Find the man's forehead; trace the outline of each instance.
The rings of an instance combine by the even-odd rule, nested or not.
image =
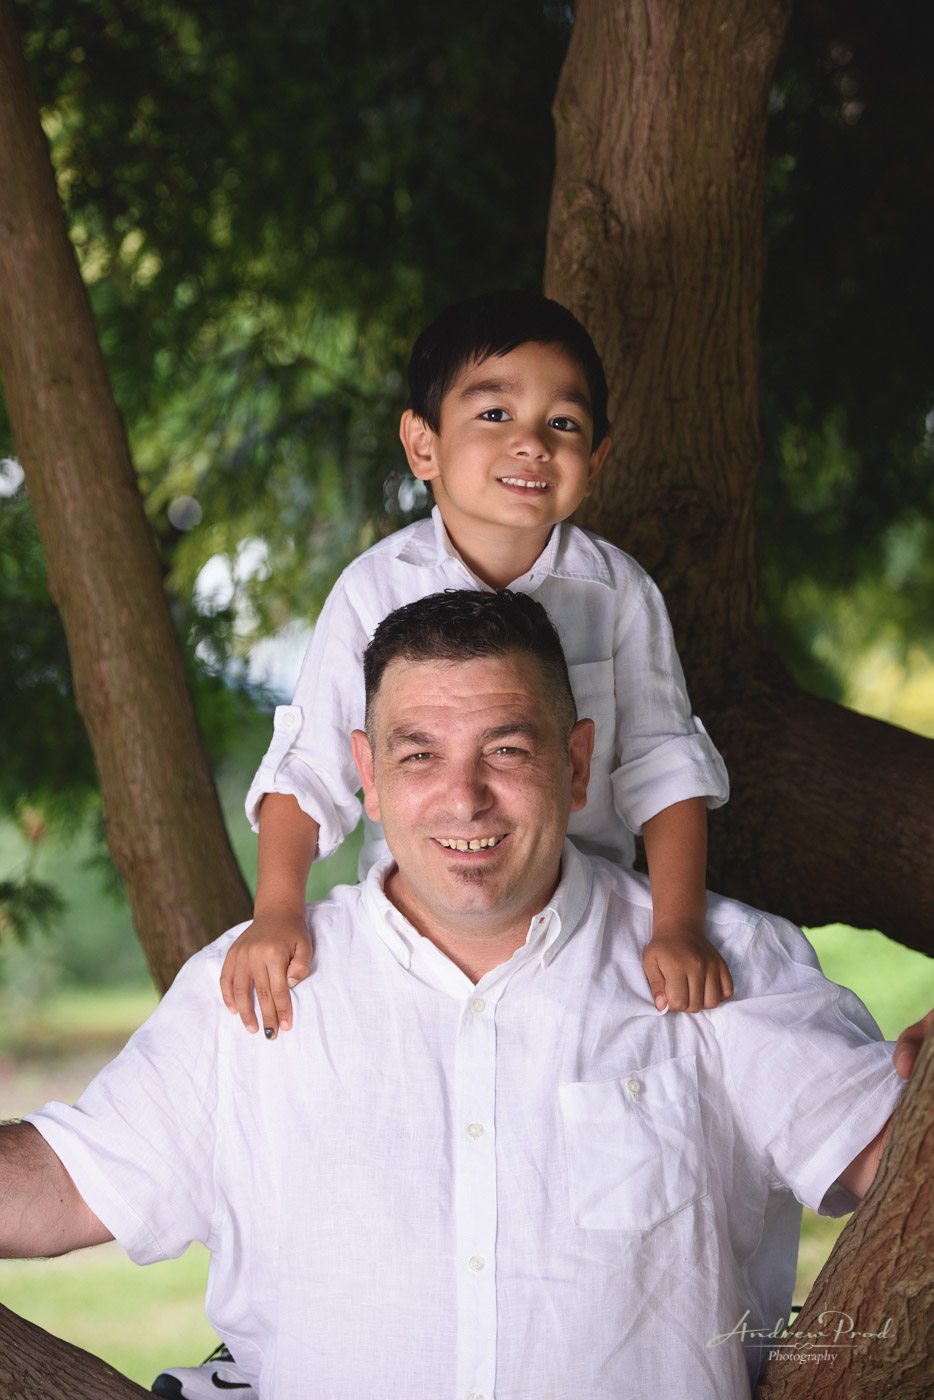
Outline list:
[[[500,656],[471,658],[460,661],[395,659],[387,665],[380,683],[376,705],[378,728],[383,731],[467,722],[478,728],[514,723],[540,726],[547,714],[539,665],[534,656],[518,652]]]

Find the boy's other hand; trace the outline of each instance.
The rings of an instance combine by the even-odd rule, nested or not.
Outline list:
[[[694,1012],[714,1008],[733,994],[733,983],[727,964],[719,953],[702,934],[687,927],[676,927],[654,932],[644,952],[643,967],[657,1010],[686,1011]]]
[[[253,1001],[254,989],[266,1038],[275,1040],[278,1030],[290,1030],[292,1022],[291,988],[308,976],[314,945],[303,919],[297,915],[267,914],[259,915],[237,939],[228,951],[220,977],[220,986],[225,1005],[232,1014],[239,1014],[246,1029],[253,1034],[259,1029]]]

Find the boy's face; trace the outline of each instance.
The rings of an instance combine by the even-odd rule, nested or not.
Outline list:
[[[457,538],[459,531],[485,525],[545,532],[572,513],[590,490],[610,443],[607,438],[592,451],[593,424],[586,377],[574,358],[560,345],[525,343],[503,357],[492,357],[464,369],[443,400],[438,435],[408,410],[399,429],[414,475],[433,482],[433,491],[449,531]]]

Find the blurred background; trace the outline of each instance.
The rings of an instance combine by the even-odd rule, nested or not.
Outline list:
[[[272,704],[288,697],[316,611],[340,568],[363,548],[427,510],[423,488],[409,477],[396,437],[408,350],[417,331],[447,302],[493,287],[540,286],[552,166],[551,99],[573,20],[569,5],[521,0],[449,8],[422,0],[198,0],[30,0],[15,7],[69,226],[127,428],[235,848],[248,880],[255,879],[255,845],[241,801],[267,740]],[[802,0],[792,19],[770,102],[761,391],[763,454],[760,533],[763,622],[776,649],[808,689],[934,738],[934,364],[930,251],[934,244],[934,114],[927,68],[934,18],[899,0],[887,6]],[[67,655],[24,485],[0,402],[0,1087],[0,1117],[13,1117],[53,1096],[71,1100],[153,1006],[155,996],[103,838],[94,765],[73,701]],[[196,1363],[214,1344],[201,1307],[207,1260],[195,1249],[175,1263],[137,1271],[113,1247],[49,1264],[0,1263],[2,1302],[148,1383],[163,1365]],[[859,991],[890,1036],[934,1004],[932,963],[869,932],[836,928],[813,933],[825,971]],[[800,1297],[826,1253],[836,1227],[806,1224]],[[312,897],[356,869],[350,844],[312,873]]]

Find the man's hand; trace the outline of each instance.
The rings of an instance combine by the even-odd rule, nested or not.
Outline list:
[[[864,1197],[876,1174],[891,1131],[892,1118],[890,1117],[876,1136],[857,1156],[841,1174],[839,1180],[859,1200]],[[899,1076],[905,1080],[911,1075],[923,1042],[934,1026],[934,1008],[924,1018],[902,1031],[896,1042],[893,1053],[893,1062]]]
[[[229,949],[221,973],[220,984],[224,1002],[231,1013],[240,1015],[246,1029],[253,1034],[259,1029],[251,995],[255,989],[265,1036],[273,1040],[279,1029],[289,1030],[292,1023],[291,988],[308,976],[313,952],[312,940],[302,917],[295,915],[265,913],[258,916]]]
[[[893,1054],[893,1062],[900,1077],[906,1080],[912,1072],[923,1042],[934,1025],[934,1008],[923,1019],[902,1031],[896,1042]]]
[[[700,932],[684,927],[670,927],[656,930],[643,955],[643,967],[655,1004],[660,1011],[667,1007],[673,1011],[685,1010],[692,1012],[715,1008],[722,1000],[732,996],[734,988],[727,964],[719,953]]]

